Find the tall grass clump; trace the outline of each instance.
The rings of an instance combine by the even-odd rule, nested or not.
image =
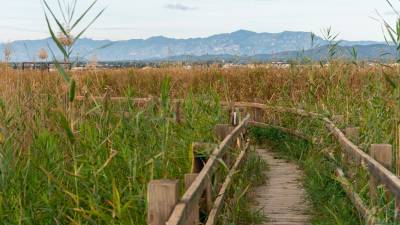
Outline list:
[[[81,25],[83,20],[87,17],[88,14],[99,0],[94,0],[90,5],[80,16],[76,17],[78,0],[64,1],[57,0],[59,10],[62,20],[57,16],[46,0],[42,0],[45,7],[44,13],[48,29],[52,39],[56,45],[58,49],[62,54],[65,63],[71,63],[71,57],[76,43],[80,38],[98,18],[102,15],[105,10],[105,8],[101,10],[93,17],[87,25],[74,36],[73,32]],[[62,118],[60,121],[66,132],[72,142],[74,129],[75,119],[72,115],[73,108],[73,104],[76,94],[76,81],[72,76],[58,61],[53,51],[49,45],[49,49],[52,54],[54,63],[55,63],[58,73],[61,75],[68,86],[68,92],[66,100],[66,106],[68,115],[66,118]],[[58,35],[53,27],[48,15],[49,13],[58,30]],[[63,113],[60,113],[59,117],[65,117]]]
[[[397,103],[395,103],[396,108],[395,117],[396,118],[394,122],[397,126],[395,127],[396,141],[395,140],[397,153],[395,158],[400,161],[400,67],[396,64],[394,69],[395,69],[397,74],[395,76],[384,73],[385,79],[390,85],[392,89],[393,97],[393,101]],[[393,45],[396,49],[396,53],[395,57],[396,59],[396,63],[400,63],[400,14],[398,10],[394,6],[391,1],[387,0],[386,1],[397,17],[396,21],[394,26],[390,25],[390,23],[381,16],[381,21],[383,25],[384,29],[385,39],[388,45]],[[397,167],[397,174],[400,175],[400,162]]]
[[[140,108],[128,102],[119,104],[108,104],[104,102],[96,102],[85,105],[89,110],[79,115],[80,121],[76,125],[76,132],[73,137],[73,143],[62,125],[62,118],[52,111],[62,102],[49,95],[49,104],[31,107],[32,115],[27,115],[24,111],[19,114],[22,118],[31,120],[24,126],[18,126],[23,121],[15,113],[12,105],[1,106],[1,130],[3,137],[0,144],[2,157],[0,187],[2,191],[0,195],[1,205],[0,218],[4,224],[84,224],[88,223],[101,224],[146,224],[146,186],[151,179],[170,178],[182,178],[183,174],[190,172],[190,156],[189,151],[191,143],[196,141],[213,142],[212,130],[214,125],[221,122],[224,117],[212,94],[204,93],[185,100],[183,116],[189,121],[178,124],[168,122],[168,130],[158,128],[166,127],[166,121],[173,121],[171,106],[154,103],[145,108]],[[159,157],[163,153],[167,157]]]

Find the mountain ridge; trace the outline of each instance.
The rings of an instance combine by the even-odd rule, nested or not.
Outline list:
[[[312,47],[311,32],[297,31],[285,31],[278,33],[271,33],[265,32],[259,33],[243,29],[234,32],[217,34],[206,37],[180,39],[161,36],[156,36],[145,39],[131,39],[118,41],[104,40],[95,40],[87,38],[80,39],[76,44],[76,48],[73,57],[78,57],[88,60],[95,57],[98,61],[120,61],[147,60],[152,59],[157,60],[164,59],[176,56],[189,55],[195,56],[214,55],[237,55],[244,56],[276,54],[278,53],[296,51],[304,51],[329,44],[322,37],[315,36]],[[48,46],[56,52],[56,47],[50,38],[43,39],[14,41],[10,44],[13,52],[11,58],[14,61],[31,61],[38,60],[36,56],[40,49]],[[341,40],[340,45],[344,47],[360,45],[365,46],[377,44],[382,44],[382,42],[372,41],[353,41]],[[0,50],[3,51],[5,44],[0,44]],[[106,48],[101,48],[104,46],[109,46]]]

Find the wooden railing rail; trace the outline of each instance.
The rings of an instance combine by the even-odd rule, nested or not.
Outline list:
[[[193,209],[195,203],[198,202],[201,196],[204,191],[207,179],[212,176],[213,171],[215,171],[220,164],[219,164],[218,160],[221,156],[226,148],[235,141],[235,140],[247,127],[250,116],[248,114],[244,119],[221,143],[213,152],[203,169],[188,190],[184,194],[180,201],[180,203],[176,205],[169,219],[166,224],[169,225],[182,225],[186,224],[188,217]]]

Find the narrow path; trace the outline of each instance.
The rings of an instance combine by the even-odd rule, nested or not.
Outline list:
[[[256,195],[257,208],[263,211],[269,220],[263,224],[270,225],[298,225],[309,224],[310,212],[310,205],[306,200],[306,193],[301,182],[303,175],[298,166],[283,159],[279,159],[276,154],[269,150],[265,149],[258,149],[257,152],[268,164],[270,168],[266,173],[268,180],[266,184],[255,189]]]

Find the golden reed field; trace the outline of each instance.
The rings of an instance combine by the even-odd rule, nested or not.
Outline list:
[[[342,62],[334,62],[327,66],[291,66],[287,68],[246,68],[224,69],[216,67],[195,67],[189,70],[181,67],[75,71],[70,74],[76,81],[76,96],[94,96],[133,97],[161,97],[165,103],[176,97],[186,99],[183,108],[185,123],[178,125],[169,122],[174,115],[170,104],[152,105],[143,109],[128,103],[111,104],[104,102],[77,102],[69,103],[66,99],[68,87],[59,73],[36,70],[14,70],[5,66],[0,69],[0,151],[2,160],[0,166],[0,219],[10,224],[58,223],[85,224],[89,222],[100,224],[146,224],[146,186],[149,181],[156,178],[181,177],[190,167],[190,157],[186,148],[194,141],[212,141],[212,127],[227,118],[219,105],[219,101],[244,101],[264,103],[274,106],[290,106],[329,115],[343,114],[347,124],[360,127],[362,134],[360,145],[366,150],[371,143],[390,143],[398,148],[399,99],[398,74],[400,68],[381,65],[363,66]],[[329,167],[319,165],[321,158],[309,157],[304,160],[307,186],[312,195],[317,212],[314,221],[350,221],[353,225],[361,222],[335,181],[331,179]],[[240,200],[234,198],[248,190],[247,186],[258,182],[262,165],[260,162],[247,165],[242,184],[235,187],[231,194],[231,202],[224,210],[223,223],[248,224],[262,221],[257,213],[251,211],[248,206],[248,199]],[[283,117],[267,114],[264,119],[285,121],[292,125],[296,124],[305,129],[314,126]],[[129,116],[121,118],[120,111],[128,112]],[[322,200],[327,208],[318,208]],[[328,207],[336,203],[335,209]],[[285,142],[289,146],[295,142]],[[260,159],[254,158],[252,163]],[[229,207],[237,204],[237,208]]]

